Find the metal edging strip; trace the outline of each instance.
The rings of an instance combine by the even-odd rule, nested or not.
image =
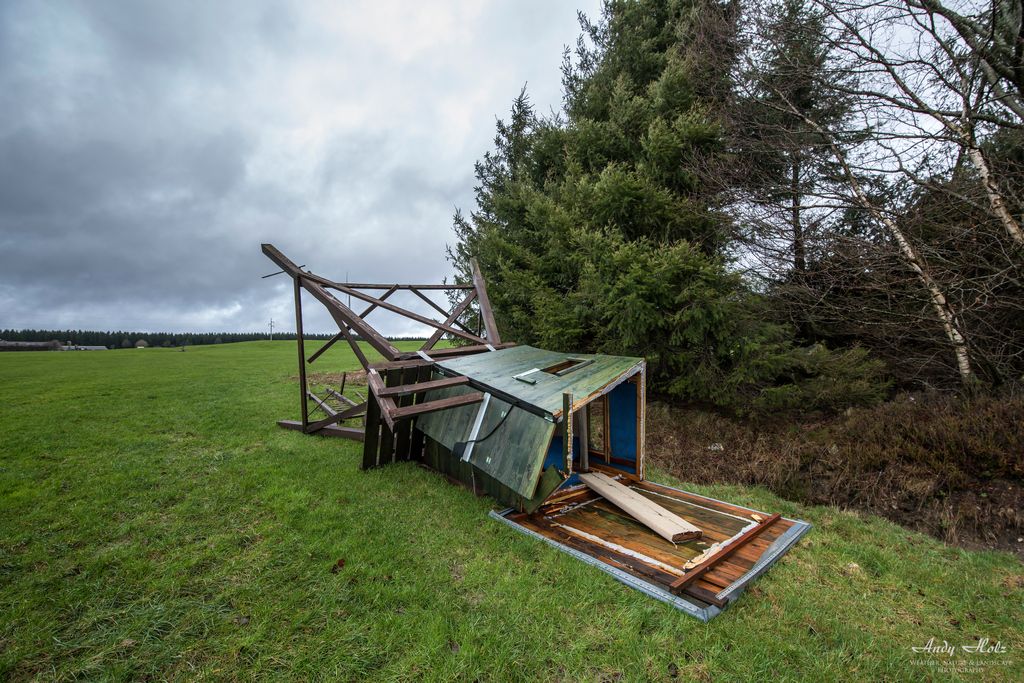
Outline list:
[[[739,596],[743,591],[748,583],[761,576],[804,535],[812,528],[811,524],[798,519],[789,530],[772,543],[754,566],[727,588],[718,593],[715,597],[732,599]]]
[[[485,393],[483,399],[478,408],[474,424],[468,438],[466,448],[461,461],[468,462],[470,458],[484,418],[491,396],[489,393]]]

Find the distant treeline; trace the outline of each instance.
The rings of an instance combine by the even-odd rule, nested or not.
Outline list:
[[[145,341],[148,346],[163,346],[167,347],[231,343],[272,339],[269,333],[148,333],[117,331],[49,330],[1,330],[0,340],[11,341],[35,341],[42,342],[56,340],[65,346],[69,343],[74,346],[105,346],[109,348],[133,348],[140,340]],[[329,340],[333,335],[328,334],[304,334],[305,340]],[[296,340],[296,333],[274,333],[273,340]],[[422,340],[422,337],[398,337],[389,339],[393,341]]]

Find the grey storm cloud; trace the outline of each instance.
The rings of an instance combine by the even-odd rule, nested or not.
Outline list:
[[[595,15],[597,0],[572,5],[542,2],[318,2],[49,1],[6,0],[0,12],[0,327],[115,329],[153,331],[262,330],[271,316],[282,330],[290,326],[291,292],[285,277],[260,279],[275,268],[260,252],[260,242],[272,242],[292,258],[325,275],[356,280],[438,282],[452,274],[444,256],[454,209],[473,209],[473,162],[491,147],[495,117],[503,117],[524,82],[541,112],[560,105],[559,63],[563,46],[576,42],[576,8]],[[305,325],[312,331],[333,329],[327,317],[313,312]],[[399,326],[385,331],[398,334],[413,330]]]

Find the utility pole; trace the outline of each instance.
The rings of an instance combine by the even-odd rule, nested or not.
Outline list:
[[[273,335],[274,323],[273,319],[271,318],[269,325],[270,329],[270,340],[274,339],[273,338]]]

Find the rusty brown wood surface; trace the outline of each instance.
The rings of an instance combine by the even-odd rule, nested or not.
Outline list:
[[[740,537],[735,539],[726,547],[689,571],[682,577],[673,582],[670,587],[673,591],[677,591],[689,585],[695,580],[730,558],[734,553],[773,525],[781,518],[780,514],[776,513],[754,528],[744,533]]]
[[[726,604],[715,595],[733,585],[759,560],[772,541],[791,527],[793,522],[779,518],[746,543],[721,557],[710,569],[683,581],[691,573],[685,573],[684,565],[707,550],[711,543],[734,539],[733,543],[742,538],[743,528],[754,522],[751,511],[654,484],[648,487],[646,482],[626,480],[629,486],[640,494],[647,487],[647,493],[658,492],[660,505],[666,503],[664,496],[675,496],[676,502],[667,501],[674,508],[703,511],[700,522],[695,522],[704,531],[705,539],[672,545],[587,489],[573,492],[556,502],[542,506],[534,515],[515,515],[513,521],[663,588],[717,606]],[[770,520],[768,513],[753,513]]]

